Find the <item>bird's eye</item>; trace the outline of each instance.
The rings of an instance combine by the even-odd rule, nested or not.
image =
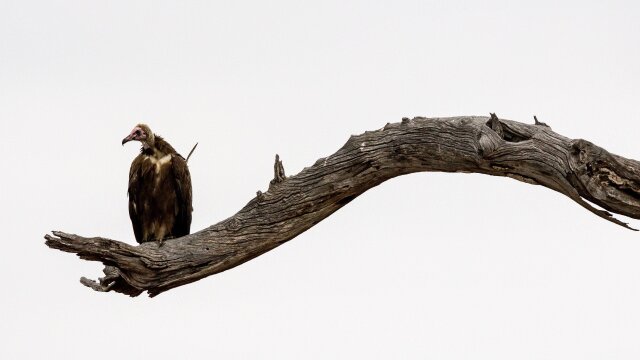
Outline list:
[[[142,133],[141,132],[140,130],[136,130],[135,134],[136,132],[136,136],[137,134],[138,136]]]

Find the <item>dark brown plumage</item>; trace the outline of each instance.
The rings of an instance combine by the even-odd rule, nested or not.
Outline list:
[[[129,203],[129,213],[137,243],[156,241],[161,245],[164,239],[178,237],[189,234],[192,217],[192,193],[191,180],[186,160],[167,142],[161,137],[154,134],[146,124],[139,124],[132,131],[130,135],[123,139],[122,144],[134,140],[140,141],[142,145],[141,153],[133,161],[130,168],[128,189]]]

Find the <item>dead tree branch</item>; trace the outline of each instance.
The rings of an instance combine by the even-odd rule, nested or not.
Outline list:
[[[188,236],[166,241],[161,248],[154,241],[137,246],[99,237],[87,238],[57,231],[45,236],[47,246],[67,252],[75,253],[82,259],[102,262],[105,266],[105,276],[97,281],[82,278],[81,282],[97,291],[114,291],[135,296],[145,291],[154,296],[171,289],[235,267],[280,245],[307,230],[367,190],[393,177],[416,172],[430,171],[479,173],[497,176],[505,176],[560,192],[599,217],[628,228],[627,224],[616,219],[607,211],[595,208],[590,202],[612,212],[640,219],[640,162],[615,155],[585,140],[572,140],[556,133],[540,122],[530,125],[498,118],[494,113],[491,117],[405,118],[400,123],[388,124],[382,129],[351,137],[338,151],[293,176],[285,177],[282,162],[276,157],[273,179],[265,193],[261,192],[236,214],[225,220]]]

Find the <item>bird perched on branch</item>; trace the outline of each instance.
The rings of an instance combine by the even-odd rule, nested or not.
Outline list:
[[[122,145],[130,141],[139,141],[142,145],[141,152],[133,161],[130,168],[128,188],[129,204],[129,214],[131,219],[136,240],[140,243],[156,241],[160,246],[165,239],[183,236],[189,234],[192,217],[192,188],[190,175],[187,165],[187,161],[167,142],[161,137],[154,134],[146,124],[137,124],[129,135],[122,140]]]

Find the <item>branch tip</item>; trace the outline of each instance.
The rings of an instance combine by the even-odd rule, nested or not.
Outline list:
[[[80,282],[81,284],[94,290],[94,291],[103,292],[109,292],[112,288],[115,283],[114,281],[110,284],[106,286],[101,285],[101,284],[96,281],[89,279],[85,277],[81,277]]]

